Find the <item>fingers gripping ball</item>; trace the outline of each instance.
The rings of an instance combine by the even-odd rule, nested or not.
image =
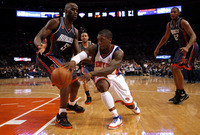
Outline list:
[[[66,87],[71,84],[72,80],[72,70],[69,69],[64,67],[59,67],[54,70],[53,71],[51,75],[51,79],[53,84],[60,88],[62,88]]]

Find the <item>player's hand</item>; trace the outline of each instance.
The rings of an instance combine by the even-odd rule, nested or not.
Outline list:
[[[181,53],[186,54],[187,53],[189,49],[186,47],[182,47],[181,49],[180,47]]]
[[[42,55],[45,50],[47,46],[47,39],[45,37],[44,42],[45,43],[41,43],[41,46],[38,46],[39,51],[38,52]]]
[[[67,62],[63,64],[62,65],[62,66],[68,68],[73,71],[75,69],[76,63],[75,61],[69,61],[71,62]]]
[[[159,52],[159,49],[155,49],[154,54],[155,58]]]
[[[79,78],[80,81],[84,81],[88,82],[92,76],[93,75],[89,72],[85,74],[80,77]]]

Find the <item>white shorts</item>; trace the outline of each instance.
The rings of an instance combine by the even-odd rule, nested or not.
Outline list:
[[[110,84],[109,92],[110,92],[113,97],[114,101],[117,102],[122,102],[126,105],[132,105],[133,103],[133,98],[130,91],[128,86],[126,82],[125,81],[124,77],[121,75],[117,76],[113,75],[115,76],[109,76],[108,78],[106,77],[96,77],[95,75],[95,85],[96,83],[96,82],[102,79],[106,79]]]

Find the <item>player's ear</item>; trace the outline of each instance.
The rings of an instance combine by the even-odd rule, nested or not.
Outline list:
[[[112,38],[109,38],[110,44],[112,42]]]

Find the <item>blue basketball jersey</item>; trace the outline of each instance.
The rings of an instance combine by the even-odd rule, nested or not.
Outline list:
[[[170,29],[170,30],[176,42],[178,43],[179,47],[184,47],[188,44],[189,40],[189,37],[185,31],[181,28],[181,24],[180,24],[182,19],[181,17],[176,21],[175,26],[173,23],[171,19],[170,23],[170,27],[169,25]]]
[[[69,30],[68,31],[64,23],[64,18],[62,17],[60,17],[60,23],[58,29],[51,35],[50,40],[50,46],[47,51],[44,52],[46,52],[45,56],[53,55],[59,57],[65,56],[68,54],[65,52],[71,53],[70,55],[71,57],[72,53],[71,46],[72,46],[76,35],[75,34],[75,29],[73,25],[72,24],[72,28]]]

